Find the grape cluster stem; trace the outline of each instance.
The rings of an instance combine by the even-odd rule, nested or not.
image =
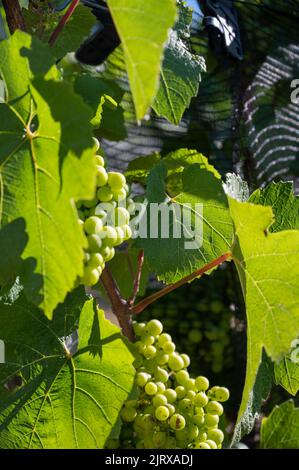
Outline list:
[[[132,321],[132,315],[139,314],[151,304],[160,298],[181,286],[191,281],[232,258],[232,254],[230,252],[222,255],[208,264],[177,282],[168,286],[156,293],[144,299],[136,305],[133,305],[138,292],[144,258],[144,253],[141,251],[138,258],[138,267],[133,289],[133,296],[128,300],[123,298],[116,282],[107,266],[104,269],[100,279],[110,301],[113,313],[116,315],[123,333],[131,342],[134,342],[135,338]]]

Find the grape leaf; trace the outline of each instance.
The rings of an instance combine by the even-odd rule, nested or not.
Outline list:
[[[176,17],[176,4],[175,0],[153,0],[150,2],[144,2],[141,4],[139,0],[107,0],[113,19],[122,43],[128,75],[136,111],[137,120],[142,119],[152,103],[158,87],[160,65],[162,61],[164,44],[166,42],[169,28],[173,27]]]
[[[295,408],[293,400],[289,400],[280,405],[275,407],[268,418],[264,418],[262,422],[260,447],[263,449],[299,449],[299,408]]]
[[[57,308],[51,322],[39,310],[28,303],[21,289],[13,304],[0,303],[1,327],[0,336],[5,343],[6,363],[0,365],[0,448],[102,448],[113,427],[117,426],[119,413],[132,388],[134,378],[133,357],[127,347],[119,329],[104,318],[103,311],[98,310],[93,300],[87,300],[83,288],[79,288],[67,297],[66,301]],[[8,390],[12,378],[21,377],[23,386]]]
[[[178,125],[186,108],[190,107],[191,98],[197,95],[201,78],[201,74],[205,69],[205,64],[204,60],[201,56],[194,54],[189,50],[187,41],[190,39],[190,27],[192,20],[192,9],[187,6],[183,3],[179,1],[179,18],[171,33],[170,31],[168,42],[164,52],[164,58],[161,71],[160,85],[153,104],[153,108],[157,115],[165,117],[172,123]]]
[[[94,134],[100,138],[104,137],[110,140],[121,140],[125,138],[127,134],[124,122],[124,111],[120,104],[124,94],[123,90],[114,82],[110,80],[100,79],[97,77],[86,74],[78,76],[74,85],[76,93],[80,94],[86,103],[90,106],[93,111],[93,115],[91,123],[97,130]]]
[[[51,66],[52,59],[47,47],[24,33],[17,32],[10,39],[0,44],[0,70],[6,85],[6,102],[0,105],[0,160],[1,194],[0,198],[1,252],[6,253],[10,250],[11,241],[10,234],[14,219],[22,220],[23,228],[18,237],[16,254],[18,258],[23,248],[22,265],[20,269],[27,297],[34,303],[42,308],[49,319],[57,304],[63,301],[66,295],[73,287],[78,276],[82,275],[85,240],[82,230],[78,224],[74,200],[92,198],[95,184],[95,166],[92,135],[89,123],[91,116],[90,110],[73,91],[72,85],[54,79],[58,76],[56,68]],[[16,259],[12,264],[12,270],[19,266],[20,259]],[[8,273],[5,269],[0,276]]]
[[[91,29],[95,23],[95,19],[90,9],[82,5],[78,5],[61,32],[51,50],[52,54],[59,59],[63,58],[67,53],[76,51],[85,38],[90,34]],[[24,11],[24,15],[27,31],[34,35],[38,34],[39,39],[47,44],[54,29],[61,17],[59,13],[54,13],[45,20],[40,11],[36,11],[30,7],[28,11]]]
[[[262,360],[259,366],[255,382],[243,415],[235,427],[231,446],[235,446],[241,439],[244,435],[248,435],[253,428],[256,419],[260,412],[263,401],[267,399],[271,391],[273,384],[274,377],[273,364],[264,351],[263,350]]]
[[[295,229],[299,229],[299,197],[294,195],[293,186],[292,182],[281,182],[277,183],[273,182],[264,189],[257,189],[250,197],[250,202],[266,206],[271,206],[275,215],[275,219],[270,228],[270,232],[277,232],[282,230]]]
[[[173,283],[219,257],[230,250],[232,239],[232,223],[228,208],[228,202],[223,190],[220,177],[214,168],[208,164],[207,159],[200,154],[195,153],[190,155],[191,165],[182,159],[182,164],[178,164],[177,153],[172,162],[169,155],[165,166],[164,160],[153,168],[148,178],[146,197],[150,208],[141,220],[140,227],[148,227],[147,233],[140,236],[136,242],[137,246],[143,248],[151,269],[155,271],[160,279],[167,283]],[[161,211],[161,217],[156,219],[151,214],[154,202]],[[166,222],[169,222],[169,232],[162,233],[162,228]],[[169,184],[173,197],[169,197],[167,184]],[[166,181],[169,174],[171,181]],[[196,160],[202,163],[192,163]],[[174,190],[178,190],[175,196]]]
[[[299,231],[294,230],[271,233],[267,230],[273,222],[273,214],[271,208],[240,202],[230,199],[230,210],[234,222],[236,234],[236,241],[233,251],[233,256],[239,275],[247,310],[247,362],[246,377],[242,400],[238,417],[238,425],[246,412],[248,403],[251,399],[258,369],[261,361],[263,347],[273,361],[278,361],[290,348],[292,340],[298,336],[299,330],[299,305],[298,301],[299,291]]]
[[[274,224],[268,229],[272,232],[277,232],[283,230],[299,229],[299,198],[294,195],[292,183],[286,182],[280,182],[278,183],[272,183],[264,189],[259,189],[254,192],[250,198],[253,203],[264,205],[271,205],[275,216]],[[294,347],[295,353],[292,351],[288,354],[278,363],[274,364],[275,383],[280,385],[291,394],[295,396],[299,389],[299,366],[298,362],[294,361],[294,355],[296,352],[296,346]]]

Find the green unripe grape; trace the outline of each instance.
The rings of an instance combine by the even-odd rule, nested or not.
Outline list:
[[[154,344],[155,340],[154,336],[148,335],[150,334],[145,333],[145,334],[141,336],[141,341],[144,345],[149,346]]]
[[[223,304],[221,302],[217,301],[212,301],[210,305],[210,310],[214,313],[218,314],[219,313],[223,310]]]
[[[117,242],[118,236],[116,231],[114,227],[108,225],[102,228],[101,237],[104,245],[110,247],[114,246]]]
[[[174,352],[175,350],[175,344],[172,342],[165,342],[164,344],[163,342],[162,348],[166,354],[170,354]]]
[[[102,267],[104,265],[104,261],[103,256],[99,253],[92,253],[90,257],[89,263],[88,263],[90,267],[97,268],[100,266]]]
[[[177,399],[177,394],[175,390],[170,388],[167,388],[164,392],[164,394],[169,404],[175,403],[175,402]]]
[[[153,358],[155,356],[156,352],[156,348],[153,346],[146,346],[143,352],[144,357],[148,359]]]
[[[163,330],[163,326],[161,322],[159,320],[155,320],[153,319],[148,322],[146,329],[150,335],[157,336],[161,334]]]
[[[166,405],[169,410],[169,415],[172,416],[175,412],[176,411],[175,406],[171,405],[173,404],[167,403],[167,405]]]
[[[99,276],[101,276],[104,268],[103,266],[99,266],[96,268],[99,274]]]
[[[167,364],[167,363],[169,359],[169,355],[165,354],[163,351],[159,351],[156,356],[156,361],[158,365],[163,365]]]
[[[195,449],[211,449],[211,448],[207,442],[205,441],[201,441],[203,442],[199,442],[195,445]]]
[[[147,373],[143,372],[139,372],[136,374],[136,378],[135,380],[138,386],[140,387],[144,387],[147,383],[150,377]]]
[[[166,396],[161,394],[156,394],[158,395],[155,395],[152,401],[154,407],[156,408],[160,406],[167,405],[167,400]]]
[[[108,246],[101,250],[101,253],[105,261],[108,262],[115,256],[115,251],[113,247],[108,247]],[[107,251],[106,249],[107,248]]]
[[[105,187],[108,181],[108,175],[104,167],[100,165],[97,165],[96,181],[97,187]],[[103,199],[98,198],[101,200]]]
[[[181,370],[177,372],[175,376],[176,382],[180,385],[185,385],[186,383],[189,379],[189,373],[185,370]]]
[[[168,419],[169,415],[169,409],[165,406],[159,406],[158,408],[157,406],[155,413],[155,417],[156,417],[158,421],[164,421]]]
[[[178,371],[182,369],[184,366],[184,362],[180,355],[176,354],[171,354],[169,358],[168,364],[170,368],[174,371]]]
[[[202,339],[202,334],[200,330],[191,330],[188,335],[188,338],[191,343],[200,343]]]
[[[155,378],[157,381],[161,381],[162,383],[166,383],[169,377],[169,376],[168,372],[164,369],[160,367],[157,367],[157,369],[155,373]]]
[[[161,347],[166,343],[171,342],[172,340],[171,336],[167,333],[162,333],[158,338],[157,340],[160,347]]]
[[[148,382],[145,386],[145,392],[150,396],[152,396],[156,394],[158,390],[157,385],[153,382]]]
[[[187,398],[191,400],[193,400],[196,395],[196,392],[192,390],[187,390],[186,397]]]
[[[95,216],[91,216],[86,219],[84,223],[84,229],[87,234],[88,235],[95,234],[99,234],[103,228],[103,224],[100,218],[99,218]]]
[[[200,432],[198,436],[198,441],[206,441],[208,437],[207,433],[205,432]]]
[[[143,323],[133,322],[133,327],[134,331],[137,336],[141,336],[145,329],[146,325],[147,324]]]
[[[130,218],[130,213],[123,207],[117,207],[114,212],[114,219],[113,221],[115,225],[119,226],[123,226],[127,224],[129,224]]]
[[[204,418],[204,423],[207,428],[211,428],[218,425],[219,421],[219,416],[214,414],[206,414]]]
[[[159,382],[156,382],[157,387],[158,389],[158,393],[164,393],[164,392],[166,388],[164,383],[157,381]]]
[[[84,255],[84,262],[87,264],[90,262],[91,256],[88,252],[85,252]]]
[[[181,399],[185,397],[186,393],[186,389],[181,385],[180,385],[175,388],[175,391],[177,395],[177,399]]]
[[[193,440],[197,438],[199,434],[199,430],[196,424],[192,423],[191,423],[185,428],[188,434],[188,439]]]
[[[130,226],[126,224],[122,226],[122,229],[124,233],[124,239],[126,240],[130,240],[128,239],[132,238],[132,230]]]
[[[185,368],[189,367],[191,360],[190,362],[190,357],[186,354],[181,354],[181,358],[182,358],[184,362],[184,366]]]
[[[186,426],[185,428],[181,430],[177,430],[175,433],[176,438],[179,442],[180,440],[180,446],[183,447],[186,441],[189,440],[188,430]]]
[[[214,398],[215,400],[220,402],[224,402],[228,400],[230,395],[229,392],[229,390],[225,387],[213,386],[208,392],[208,394],[210,398]]]
[[[135,419],[137,415],[136,409],[131,407],[128,407],[124,406],[121,411],[121,417],[124,422],[133,422]]]
[[[192,410],[193,406],[192,401],[190,399],[184,398],[178,402],[178,407],[181,411],[189,413]]]
[[[119,189],[123,188],[126,183],[126,181],[125,177],[121,173],[115,172],[109,172],[108,175],[108,183],[111,189]]]
[[[192,418],[192,422],[198,426],[201,427],[204,423],[204,416],[203,416],[200,414],[195,414]]]
[[[205,441],[207,445],[208,444],[209,445],[211,449],[216,449],[218,448],[216,443],[212,440],[209,439]]]
[[[94,137],[93,136],[94,148],[95,152],[97,152],[100,148],[100,143],[98,139]]]
[[[144,351],[145,347],[145,346],[142,341],[137,341],[134,343],[134,347],[137,353],[142,353]]]
[[[204,391],[208,390],[209,386],[209,381],[206,377],[202,376],[198,376],[195,380],[195,384],[197,391]]]
[[[101,155],[97,155],[95,156],[96,162],[96,164],[99,166],[104,167],[105,163],[104,159]],[[107,176],[107,180],[108,182],[108,178]]]
[[[95,208],[94,211],[94,215],[101,219],[103,224],[106,222],[107,216],[107,211],[105,211],[101,205],[102,204],[98,204]]]
[[[124,242],[125,238],[124,230],[120,227],[115,227],[115,230],[117,234],[117,237],[116,246],[120,245]]]
[[[79,217],[78,222],[81,227],[84,227],[84,224],[83,219],[82,221]]]
[[[162,448],[166,445],[167,441],[167,434],[164,432],[159,431],[155,431],[152,437],[152,441],[156,449],[157,448]]]
[[[208,401],[208,399],[207,395],[203,392],[198,392],[200,393],[197,393],[194,399],[194,405],[199,407],[203,407],[207,405]]]
[[[196,391],[195,380],[195,379],[190,378],[184,383],[186,389],[187,387],[187,390],[191,390]]]
[[[126,199],[127,195],[127,194],[124,188],[120,188],[122,189],[113,189],[112,192],[114,200],[120,202]]]
[[[207,437],[212,440],[218,445],[219,445],[223,442],[224,438],[224,436],[223,432],[219,429],[209,429],[207,433]]]
[[[223,407],[220,402],[214,401],[210,401],[206,406],[205,408],[206,412],[210,414],[214,414],[220,416],[223,414]]]
[[[83,278],[82,280],[84,285],[87,286],[94,286],[99,281],[99,277],[100,277],[99,273],[96,269],[88,267],[87,266],[84,270]]]
[[[113,193],[112,192],[107,186],[101,186],[97,191],[97,197],[99,201],[103,202],[107,202],[111,201],[113,197]]]
[[[136,210],[136,206],[133,200],[134,199],[128,198],[127,201],[127,209],[130,214],[134,214]]]
[[[96,234],[92,234],[92,235],[87,236],[88,246],[90,252],[93,253],[99,252],[102,246],[102,242],[101,238],[97,235]]]
[[[141,419],[143,430],[148,433],[149,433],[153,431],[155,427],[155,420],[152,414],[146,414],[142,417],[142,421]]]
[[[186,422],[184,416],[178,413],[177,413],[173,415],[172,415],[169,421],[170,428],[177,431],[178,430],[182,430],[185,428]]]

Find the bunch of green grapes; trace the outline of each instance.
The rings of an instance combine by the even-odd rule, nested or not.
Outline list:
[[[129,225],[130,219],[130,214],[134,213],[135,207],[133,200],[129,196],[129,188],[123,174],[116,172],[106,172],[104,158],[100,155],[96,155],[97,169],[97,188],[95,198],[92,200],[79,201],[77,204],[79,222],[83,227],[88,243],[88,247],[85,251],[85,256],[84,273],[81,282],[87,286],[94,286],[98,281],[105,266],[105,263],[111,260],[115,254],[115,247],[120,245],[125,241],[131,238],[132,232]],[[97,141],[97,150],[99,149],[99,145]]]
[[[190,356],[192,365],[192,373],[197,374],[201,371],[218,374],[231,368],[234,360],[233,356],[232,333],[230,322],[232,315],[226,277],[224,272],[214,273],[212,282],[208,277],[197,280],[169,294],[155,303],[142,313],[142,319],[146,321],[152,318],[160,319],[173,337],[180,350],[184,350]]]
[[[223,413],[223,407],[221,403],[229,399],[229,392],[227,388],[216,386],[210,387],[208,378],[201,376],[192,379],[187,371],[191,361],[188,355],[178,353],[170,335],[163,332],[163,325],[159,320],[153,319],[146,323],[134,323],[134,329],[137,340],[135,344],[136,355],[134,364],[136,369],[135,381],[138,388],[138,399],[127,401],[122,408],[121,417],[123,424],[119,442],[115,440],[107,442],[107,447],[132,448],[159,448],[163,449],[175,448],[214,449],[221,448],[224,437],[223,432],[218,428],[219,418]]]

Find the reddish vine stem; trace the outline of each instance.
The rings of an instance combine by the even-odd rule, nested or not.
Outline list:
[[[109,298],[113,312],[116,316],[118,320],[123,333],[130,341],[134,341],[135,338],[132,323],[132,319],[130,306],[126,300],[122,298],[119,288],[111,273],[107,267],[103,271],[101,277],[101,281],[104,288]]]
[[[24,31],[26,30],[24,18],[23,17],[21,8],[18,0],[2,0],[3,7],[5,11],[7,23],[11,34],[12,34],[18,29]]]
[[[50,39],[49,40],[49,45],[50,47],[54,46],[55,43],[58,37],[66,24],[74,12],[80,1],[81,0],[73,0],[70,5],[64,16],[63,16],[51,35]]]
[[[128,300],[128,302],[130,306],[134,305],[137,295],[139,291],[141,278],[143,265],[144,263],[144,251],[143,249],[138,253],[137,270],[136,275],[134,280],[133,291],[132,297]]]
[[[176,289],[202,275],[210,270],[226,261],[233,256],[230,252],[224,254],[210,263],[206,265],[202,268],[183,278],[179,281],[164,288],[143,300],[136,305],[132,309],[132,313],[137,315],[144,311],[147,307],[160,298],[171,292]]]

